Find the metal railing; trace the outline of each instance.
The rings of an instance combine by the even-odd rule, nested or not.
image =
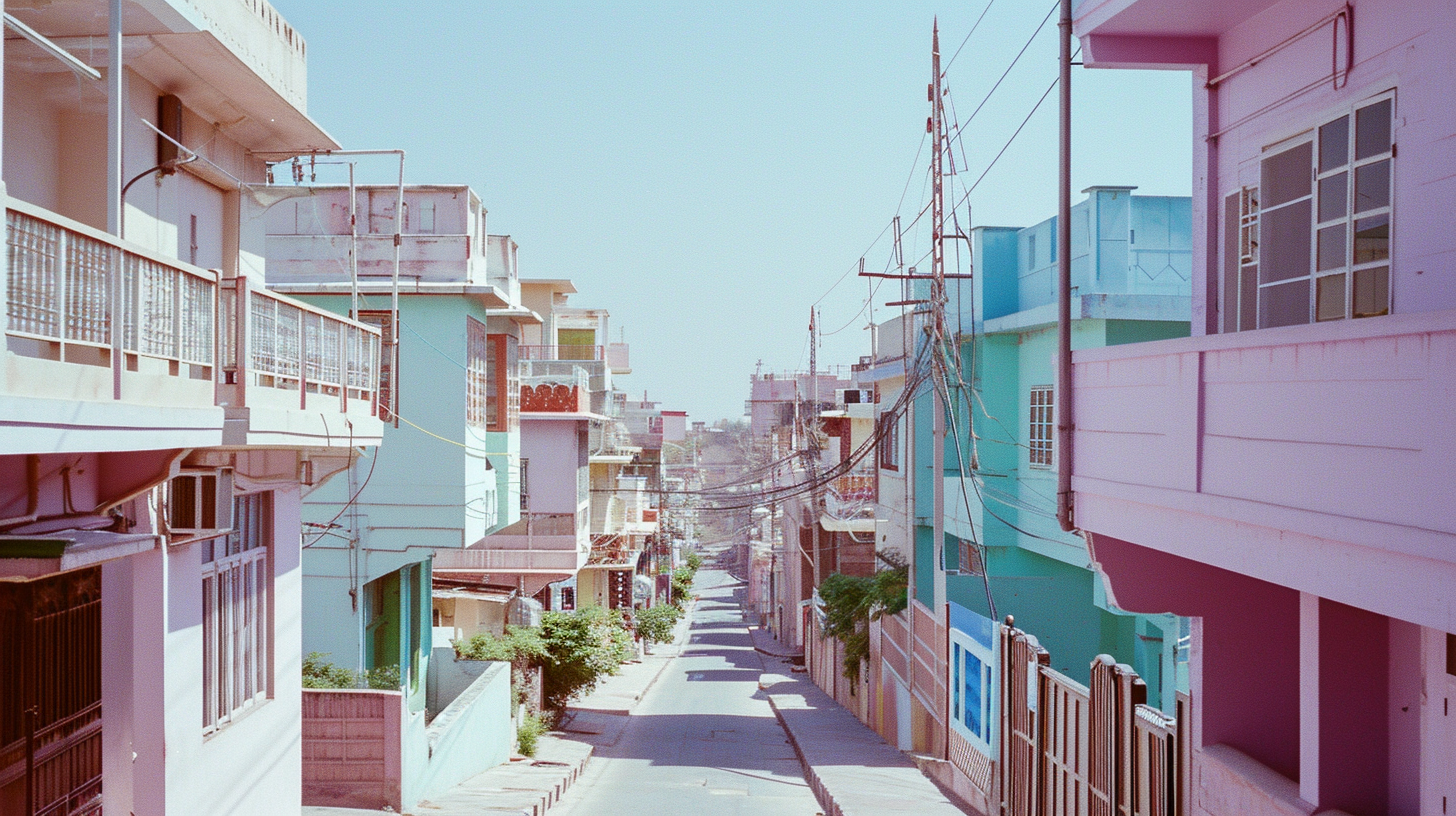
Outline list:
[[[223,311],[227,318],[221,353],[226,382],[244,388],[259,387],[299,393],[300,407],[306,407],[308,393],[339,397],[342,410],[347,410],[350,401],[369,403],[372,411],[379,389],[381,338],[379,329],[253,286],[246,278],[229,280],[222,293]],[[239,322],[240,303],[247,303],[246,320]]]
[[[23,356],[94,364],[136,370],[142,357],[167,361],[171,375],[209,379],[215,362],[218,274],[127,247],[111,236],[14,199],[6,208],[6,241],[8,257],[6,335],[19,341],[10,343],[10,350]]]
[[[519,350],[521,360],[556,361],[602,361],[606,359],[606,347],[601,345],[520,345]]]

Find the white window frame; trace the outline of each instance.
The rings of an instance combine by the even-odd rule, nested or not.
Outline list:
[[[272,492],[263,492],[234,496],[234,529],[229,534],[197,543],[202,555],[201,574],[203,646],[202,659],[203,734],[212,734],[273,695],[273,629]]]
[[[1056,397],[1054,385],[1036,385],[1029,388],[1028,407],[1028,423],[1027,443],[1029,467],[1039,469],[1049,469],[1055,466],[1055,415]],[[1042,403],[1037,402],[1038,393],[1046,393],[1046,401]],[[1043,435],[1039,437],[1036,432],[1039,427],[1043,429]],[[1042,419],[1038,415],[1039,409],[1042,413]]]
[[[946,678],[951,698],[951,724],[956,732],[987,757],[994,758],[993,748],[997,713],[994,689],[996,665],[994,639],[992,648],[988,648],[957,628],[950,627],[948,631],[950,647]],[[978,701],[980,718],[980,734],[973,730],[964,722],[964,674],[974,666],[981,676],[981,695]]]
[[[1229,280],[1233,260],[1226,256],[1219,272],[1225,289],[1232,285],[1241,287],[1245,269],[1256,268],[1253,321],[1248,314],[1220,321],[1225,332],[1275,326],[1266,319],[1263,293],[1275,287],[1308,287],[1307,323],[1389,314],[1393,302],[1394,276],[1393,251],[1397,218],[1394,213],[1397,110],[1395,89],[1388,89],[1342,105],[1320,117],[1311,129],[1263,148],[1257,159],[1261,176],[1260,184],[1232,190],[1224,196],[1223,230],[1238,229],[1238,256],[1234,282]],[[1268,272],[1259,244],[1268,214],[1305,201],[1309,201],[1309,251],[1306,274],[1267,282],[1262,278]],[[1271,207],[1260,209],[1263,164],[1266,160],[1308,144],[1311,152],[1309,193]],[[1357,159],[1357,113],[1387,100],[1391,102],[1390,149]],[[1355,182],[1358,169],[1389,161],[1388,200],[1384,206],[1356,211]],[[1387,218],[1387,252],[1384,258],[1358,263],[1354,257],[1355,226],[1361,220]],[[1386,297],[1382,307],[1362,316],[1355,313],[1355,277],[1384,268]],[[1345,155],[1340,163],[1321,171],[1321,130],[1343,118],[1347,120]],[[1345,201],[1343,211],[1323,220],[1319,217],[1323,196],[1321,184],[1337,178],[1344,174],[1343,194]],[[1337,278],[1343,280],[1342,313],[1320,317],[1320,283]],[[1343,229],[1342,246],[1344,257],[1321,268],[1320,245],[1321,232]],[[1238,226],[1229,223],[1228,203],[1233,195],[1240,195]],[[1242,301],[1241,292],[1224,292],[1224,307],[1238,309]],[[1232,242],[1225,241],[1225,254]]]

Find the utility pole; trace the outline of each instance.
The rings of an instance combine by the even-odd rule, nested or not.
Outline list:
[[[818,419],[819,387],[817,369],[817,338],[814,308],[811,307],[809,328],[810,338],[809,364],[810,368],[810,408],[806,426],[806,442],[808,454],[808,472],[812,487],[811,495],[812,575],[816,592],[822,580],[822,565],[821,538],[819,529],[820,503],[822,494],[818,484]]]
[[[933,576],[933,609],[938,610],[946,597],[946,581],[944,551],[944,473],[945,405],[940,393],[942,386],[948,395],[949,381],[945,375],[944,344],[944,310],[947,299],[945,295],[944,242],[945,223],[943,177],[944,123],[943,119],[940,56],[937,21],[933,30],[932,61],[933,75],[930,87],[932,145],[931,166],[932,190],[932,240],[931,251],[932,273],[930,304],[931,323],[929,340],[933,345],[934,354],[932,376],[940,379],[941,385],[932,389],[932,466],[933,508],[932,526],[934,563]]]
[[[1057,516],[1061,529],[1070,532],[1076,528],[1073,513],[1071,484],[1073,419],[1072,396],[1070,283],[1071,252],[1070,239],[1071,184],[1070,179],[1071,101],[1070,95],[1072,18],[1071,0],[1061,0],[1059,27],[1060,66],[1059,109],[1059,202],[1057,232],[1058,296],[1058,375],[1054,392],[1057,432],[1054,454],[1057,465]]]

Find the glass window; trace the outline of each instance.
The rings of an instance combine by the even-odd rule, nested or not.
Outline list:
[[[1308,141],[1267,154],[1260,160],[1260,188],[1245,188],[1239,195],[1237,265],[1230,233],[1235,215],[1232,194],[1224,201],[1225,241],[1223,309],[1222,323],[1223,331],[1252,329],[1247,313],[1252,303],[1250,285],[1257,286],[1258,328],[1388,314],[1392,216],[1393,110],[1394,92],[1366,101],[1318,125]]]
[[[270,603],[273,582],[268,547],[271,536],[271,492],[242,495],[234,499],[234,529],[229,535],[202,543],[203,721],[204,733],[215,731],[270,694],[272,651]]]
[[[1030,395],[1028,446],[1029,465],[1049,468],[1053,463],[1054,398],[1052,386],[1039,386],[1031,388]]]

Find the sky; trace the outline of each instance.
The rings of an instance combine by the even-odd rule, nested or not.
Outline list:
[[[1027,117],[1057,75],[1056,20],[1044,23],[1052,3],[1017,0],[959,3],[434,3],[271,0],[307,41],[309,113],[346,148],[401,148],[407,151],[407,183],[469,183],[486,204],[490,232],[514,237],[524,278],[571,278],[579,291],[571,305],[610,310],[612,340],[630,343],[632,371],[617,386],[704,421],[741,417],[753,371],[807,370],[809,310],[823,311],[818,364],[852,364],[869,351],[868,280],[855,275],[861,255],[869,269],[883,270],[894,248],[888,226],[898,211],[908,224],[928,201],[927,85],[931,77],[931,31],[938,16],[946,89],[963,137],[955,146],[954,200],[970,187],[971,224],[1028,226],[1054,215],[1057,199],[1056,92]],[[1189,195],[1191,176],[1191,76],[1186,73],[1073,69],[1073,201],[1091,184],[1136,184],[1141,195]],[[907,265],[929,250],[924,230],[910,230],[903,241]],[[877,321],[900,294],[892,283],[874,297]],[[361,168],[361,182],[391,181],[391,164]]]

